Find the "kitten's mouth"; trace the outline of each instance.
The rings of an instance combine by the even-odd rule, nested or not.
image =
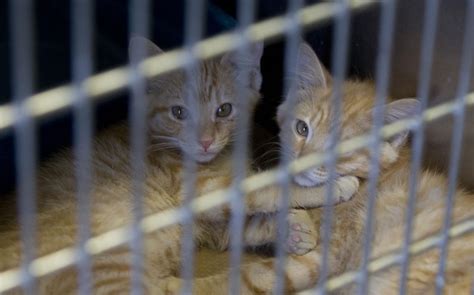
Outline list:
[[[209,162],[215,158],[217,154],[217,152],[211,152],[209,151],[205,152],[201,151],[203,152],[198,152],[194,157],[197,162],[200,163],[205,163]]]

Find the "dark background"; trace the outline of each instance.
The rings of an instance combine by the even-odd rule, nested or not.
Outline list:
[[[70,24],[70,2],[63,0],[40,0],[35,2],[35,60],[35,92],[44,90],[69,82],[71,77]],[[95,26],[94,35],[95,73],[127,63],[128,29],[128,0],[96,0],[95,5]],[[276,107],[282,96],[282,70],[284,42],[280,41],[266,46],[262,63],[263,81],[263,99],[257,110],[256,121],[272,132],[278,131],[273,119]],[[160,47],[167,49],[181,46],[184,34],[184,0],[158,0],[153,2],[150,12],[152,23],[152,38]],[[38,121],[37,146],[41,161],[59,149],[71,145],[72,137],[72,120],[70,112]],[[11,76],[8,1],[0,1],[0,103],[8,103],[11,98]],[[206,25],[206,37],[231,29],[235,24],[236,7],[235,1],[221,0],[211,0],[207,2]],[[15,184],[14,145],[14,137],[11,132],[0,136],[0,195],[12,190]],[[123,93],[96,107],[96,128],[99,130],[127,117],[127,93]],[[306,33],[305,38],[313,47],[323,62],[329,67],[333,24],[332,23]],[[285,13],[287,0],[259,0],[257,10],[259,20]],[[367,76],[373,71],[368,67],[357,63],[357,58],[350,58],[349,72],[358,76]],[[358,19],[370,17],[378,22],[377,9],[354,16],[353,21],[356,26]],[[351,56],[356,55],[360,41],[351,41]],[[375,35],[370,35],[370,42],[375,42]],[[311,4],[319,1],[313,0],[305,3]]]

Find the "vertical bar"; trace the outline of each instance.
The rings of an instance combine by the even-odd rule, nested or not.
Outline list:
[[[364,240],[364,244],[358,294],[362,295],[367,293],[368,281],[368,264],[370,260],[371,246],[373,231],[373,216],[376,199],[378,178],[380,170],[379,162],[380,152],[380,140],[379,131],[383,125],[384,107],[387,95],[390,72],[394,25],[395,21],[396,5],[397,1],[393,0],[386,0],[381,2],[382,6],[382,10],[380,19],[381,25],[379,35],[378,51],[376,70],[376,99],[373,111],[373,125],[371,133],[372,138],[371,157],[371,164],[372,169],[369,170],[368,194],[369,198],[367,208],[367,217],[365,227]]]
[[[452,212],[454,206],[460,156],[461,156],[466,104],[466,96],[469,90],[469,86],[471,74],[471,68],[473,60],[474,46],[474,32],[472,29],[474,26],[474,0],[468,0],[466,15],[466,22],[464,36],[464,40],[462,56],[460,67],[459,81],[456,99],[456,107],[453,114],[455,120],[452,140],[451,145],[451,151],[449,167],[449,177],[445,216],[442,232],[442,239],[440,245],[440,258],[439,267],[436,279],[436,290],[435,295],[442,295],[445,282],[444,278],[446,269],[446,264],[449,242],[449,230],[451,226]]]
[[[328,157],[327,165],[329,174],[325,203],[330,204],[333,197],[333,188],[336,175],[336,168],[337,158],[336,147],[338,143],[340,135],[340,120],[342,113],[342,89],[346,75],[350,25],[350,12],[348,0],[339,0],[338,5],[334,7],[337,11],[336,16],[336,28],[333,46],[332,62],[334,75],[333,83],[333,95],[332,100],[334,104],[331,115],[331,131],[329,140]],[[321,294],[325,294],[325,284],[328,276],[330,240],[332,229],[333,206],[324,206],[324,213],[322,229],[322,256],[320,276],[316,293]]]
[[[79,274],[79,294],[91,294],[91,264],[90,257],[85,248],[86,243],[91,234],[90,229],[90,204],[91,182],[90,174],[92,176],[91,163],[91,156],[93,129],[93,120],[91,104],[87,95],[84,83],[85,79],[92,74],[93,70],[92,41],[92,15],[93,13],[91,0],[74,0],[71,6],[72,28],[72,76],[74,87],[73,93],[74,107],[74,147],[76,166],[78,208],[77,216],[78,228],[78,252],[79,258],[78,262]]]
[[[474,277],[473,277],[471,285],[471,295],[474,295]]]
[[[147,103],[144,98],[146,97],[146,82],[144,77],[140,70],[139,64],[146,56],[146,49],[143,42],[137,42],[139,45],[133,47],[130,52],[130,68],[131,90],[131,98],[129,106],[129,117],[131,126],[130,131],[130,136],[131,146],[130,153],[132,177],[132,196],[133,210],[132,237],[130,241],[131,257],[131,294],[138,295],[143,293],[142,276],[143,278],[143,236],[139,225],[143,215],[143,202],[146,159],[146,113]],[[133,0],[130,4],[130,21],[129,25],[130,35],[135,34],[146,37],[149,35],[149,9],[150,5],[149,0]]]
[[[430,88],[431,74],[434,47],[437,28],[437,20],[439,12],[439,0],[429,0],[424,2],[426,6],[424,20],[424,25],[422,39],[422,46],[420,54],[420,66],[419,79],[420,83],[417,92],[417,96],[420,100],[421,105],[417,119],[417,128],[414,130],[412,146],[412,157],[409,181],[409,192],[407,204],[405,231],[403,248],[402,249],[402,258],[400,282],[400,295],[406,294],[406,284],[409,270],[410,260],[409,250],[413,228],[413,223],[418,185],[418,173],[420,169],[423,157],[422,152],[424,140],[424,122],[422,114],[427,107]]]
[[[196,82],[193,78],[194,74],[198,68],[198,61],[194,52],[194,46],[203,35],[204,4],[203,0],[185,0],[186,9],[185,16],[186,20],[185,27],[185,44],[188,54],[188,62],[185,69],[184,97],[185,103],[188,108],[190,117],[186,122],[190,124],[186,128],[189,138],[197,139],[197,121],[199,117],[199,112],[198,99],[196,91]],[[191,202],[195,195],[196,170],[197,166],[195,160],[185,153],[183,153],[184,157],[183,186],[184,197],[183,200],[183,211],[184,215],[182,237],[181,262],[181,275],[184,280],[184,285],[182,290],[182,294],[192,294],[192,283],[194,267],[193,212],[192,213]]]
[[[291,151],[292,141],[290,125],[282,128],[282,130],[287,130],[287,132],[281,134],[282,147],[280,157],[280,167],[284,172],[285,177],[279,183],[282,188],[280,208],[277,214],[277,228],[279,229],[277,233],[276,252],[277,259],[275,268],[276,276],[276,280],[274,288],[274,294],[283,294],[285,286],[285,267],[286,259],[285,244],[288,231],[287,217],[289,208],[290,180],[289,168],[288,165],[291,160],[289,156]],[[284,61],[284,77],[291,77],[296,71],[297,56],[301,40],[301,29],[298,17],[298,12],[304,5],[304,0],[293,0],[288,3],[287,18],[287,24],[288,28],[285,35],[286,43]],[[289,93],[293,87],[294,79],[285,81],[284,90],[289,99],[293,96]],[[291,101],[288,111],[289,116],[294,116],[293,111],[295,102]],[[291,124],[292,120],[288,120],[287,124]]]
[[[10,29],[12,64],[12,86],[17,123],[15,124],[16,142],[16,150],[15,154],[18,197],[18,212],[21,231],[20,235],[22,246],[22,288],[26,294],[35,294],[35,280],[30,270],[30,263],[34,259],[36,244],[35,240],[36,230],[35,208],[36,204],[36,154],[35,125],[26,103],[26,98],[33,94],[34,74],[33,52],[34,48],[33,16],[33,0],[12,0],[9,2],[10,8]]]
[[[242,198],[243,194],[240,189],[240,183],[246,176],[248,153],[248,141],[250,125],[249,106],[249,97],[245,93],[237,92],[237,109],[239,110],[236,127],[236,139],[233,154],[233,170],[234,178],[233,183],[234,189],[231,201],[232,217],[230,223],[231,238],[230,242],[231,254],[230,263],[231,263],[229,291],[230,294],[240,294],[240,270],[242,250],[242,243],[245,214],[245,209],[244,202]],[[238,59],[242,60],[245,55],[249,54],[249,41],[245,31],[253,22],[255,15],[255,0],[239,0],[237,13],[239,24],[238,31],[241,38],[242,46],[237,51]],[[236,91],[239,87],[237,80],[235,87]],[[243,77],[242,80],[246,81],[250,77]]]

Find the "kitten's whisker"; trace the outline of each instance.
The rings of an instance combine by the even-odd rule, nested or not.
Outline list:
[[[281,149],[281,146],[277,144],[268,143],[268,144],[261,145],[255,148],[255,152],[257,152],[263,149],[267,149],[270,148],[270,150],[277,150]]]

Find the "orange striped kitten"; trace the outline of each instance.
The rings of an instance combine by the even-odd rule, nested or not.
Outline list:
[[[197,195],[228,186],[232,183],[232,172],[230,152],[228,148],[235,134],[235,119],[240,111],[252,111],[258,99],[261,81],[260,64],[262,45],[255,45],[247,56],[239,59],[233,53],[201,63],[191,82],[195,86],[197,111],[191,113],[183,98],[183,72],[175,72],[152,80],[148,85],[147,98],[149,103],[147,119],[149,144],[147,150],[144,189],[144,214],[148,215],[162,210],[179,206],[182,200],[182,152],[198,161],[197,182]],[[132,221],[132,197],[129,158],[128,130],[125,124],[111,128],[100,134],[94,141],[91,163],[93,168],[91,201],[92,209],[90,222],[92,234],[96,235],[111,229],[128,224]],[[76,185],[73,154],[68,150],[50,160],[39,171],[37,195],[38,202],[36,255],[41,256],[71,245],[76,241],[77,222]],[[144,238],[143,288],[146,294],[161,294],[174,287],[173,277],[179,275],[181,227],[176,224]],[[129,293],[131,256],[127,247],[120,247],[93,259],[93,289],[96,294]],[[231,210],[226,206],[197,216],[195,227],[195,240],[197,244],[221,250],[228,248],[229,236],[227,226]],[[2,205],[0,216],[0,272],[20,265],[21,256],[18,225],[13,204]],[[314,248],[316,241],[316,233],[311,234],[311,223],[306,212],[296,211],[289,215],[290,231],[289,250],[300,255]],[[72,267],[38,280],[38,294],[75,294],[77,289],[77,270]],[[245,205],[248,215],[276,212],[280,193],[278,187],[269,187],[249,195]],[[246,228],[244,234],[244,244],[257,245],[274,241],[276,231],[271,214],[256,223],[249,217],[248,224],[258,224]],[[291,200],[293,205],[312,207],[321,205],[324,188],[304,189],[295,186],[292,191],[299,192],[298,197]],[[355,177],[340,178],[336,188],[335,201],[350,199],[359,186]],[[145,45],[150,55],[161,53],[160,49],[150,41],[138,37],[131,40],[131,46]],[[237,108],[237,90],[250,97],[250,105],[244,110]],[[199,137],[196,141],[185,135],[192,119],[198,127]]]
[[[323,152],[331,131],[329,115],[333,107],[331,78],[309,45],[302,44],[299,51],[297,86],[293,93],[296,103],[293,116],[288,116],[288,100],[279,107],[278,118],[281,127],[290,126],[294,144],[292,148],[294,158],[315,152]],[[401,248],[404,241],[405,217],[409,189],[410,161],[410,150],[405,142],[408,134],[404,132],[380,143],[380,172],[374,218],[374,232],[371,257],[375,258]],[[329,253],[330,276],[359,268],[364,244],[364,228],[367,216],[368,196],[368,172],[370,168],[370,153],[368,148],[342,155],[336,166],[337,174],[357,176],[361,182],[361,186],[353,199],[335,207]],[[420,170],[419,175],[417,197],[413,227],[412,240],[416,241],[433,234],[439,233],[443,225],[448,183],[446,177],[429,170]],[[345,139],[370,132],[375,98],[374,84],[366,82],[348,81],[343,84],[343,114],[341,118],[341,138]],[[474,232],[450,241],[445,280],[445,294],[470,294],[471,286],[474,275]],[[288,292],[306,289],[314,286],[318,280],[321,260],[321,246],[319,242],[315,249],[302,256],[290,255],[287,260],[284,279]],[[426,294],[433,293],[439,262],[439,250],[434,249],[412,257],[407,278],[407,294]],[[271,293],[275,281],[273,257],[261,260],[242,267],[242,288],[244,294],[254,294]],[[369,283],[369,294],[399,294],[400,266],[395,266],[371,276]],[[419,104],[416,99],[403,99],[385,105],[384,123],[390,123],[416,114]],[[453,212],[453,223],[474,218],[474,196],[458,189],[455,194],[455,206]],[[294,177],[294,181],[306,187],[327,183],[327,171],[323,165]],[[227,288],[225,284],[228,274],[223,274],[207,278],[218,286],[211,290],[213,294],[223,294]],[[317,229],[322,225],[323,209],[307,210]],[[354,294],[357,286],[352,286],[336,291],[344,294]],[[196,290],[204,291],[206,286],[200,282],[196,282]]]

